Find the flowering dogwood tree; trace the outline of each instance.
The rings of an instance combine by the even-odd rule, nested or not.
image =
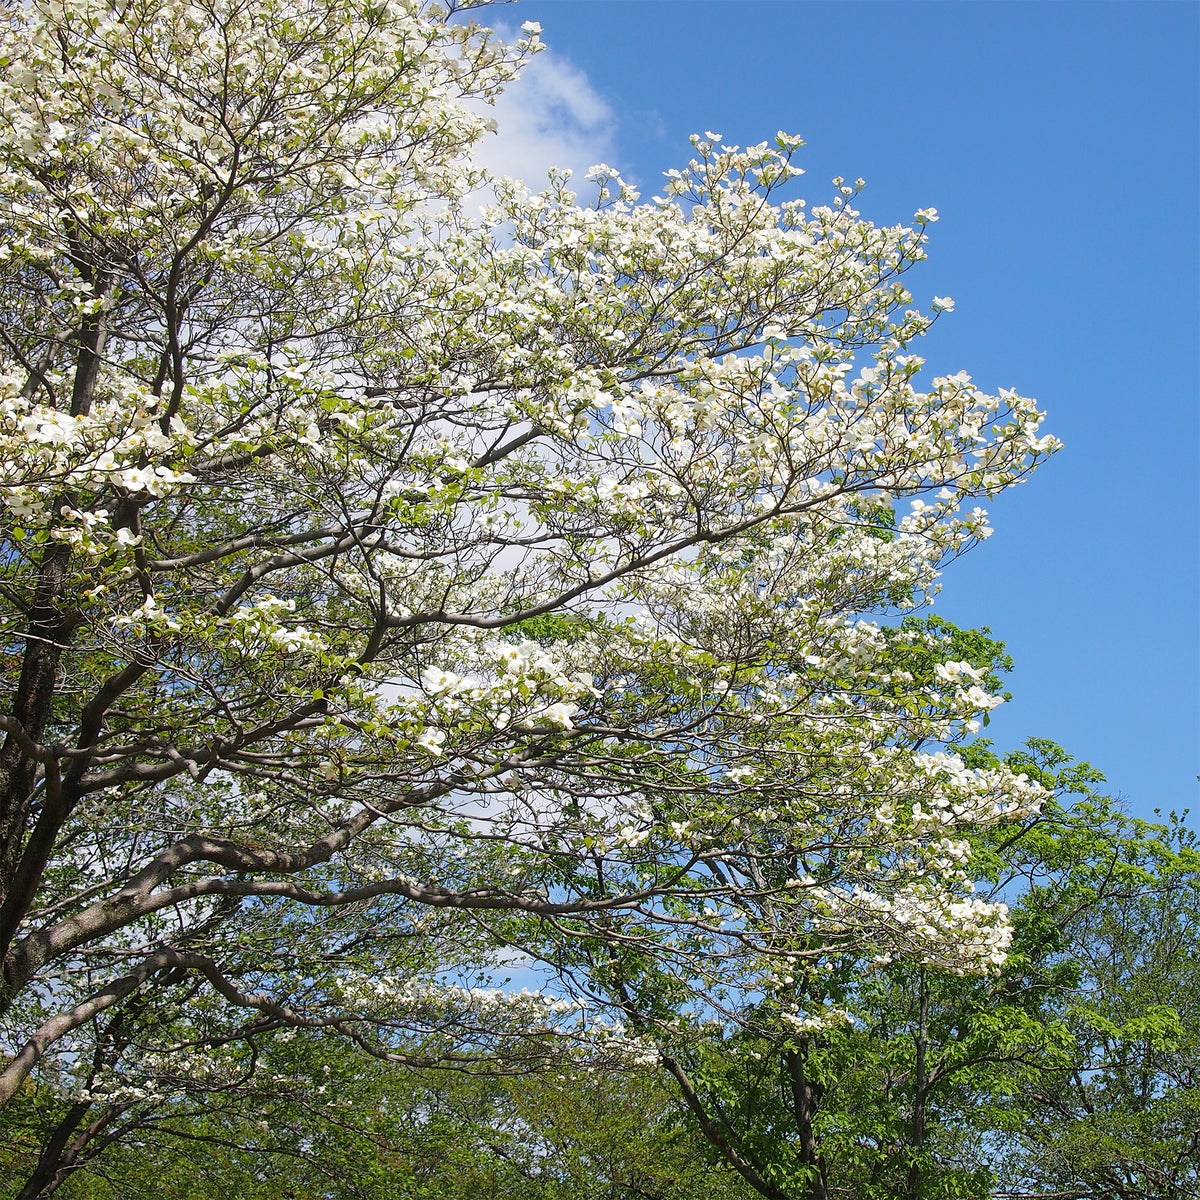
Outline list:
[[[949,748],[996,704],[969,662],[939,661],[933,682],[914,678],[905,656],[939,640],[869,618],[921,604],[945,562],[988,533],[978,501],[1016,482],[1056,447],[1030,399],[982,394],[965,373],[920,382],[913,346],[948,300],[919,312],[900,279],[923,255],[930,209],[908,226],[876,227],[854,210],[855,186],[812,208],[793,196],[795,137],[741,150],[707,134],[650,201],[599,167],[596,203],[581,207],[562,176],[541,192],[493,180],[483,215],[470,150],[487,126],[477,111],[540,45],[535,26],[509,48],[459,14],[410,0],[33,0],[8,11],[0,48],[0,306],[0,504],[6,693],[0,752],[0,943],[5,1055],[0,1102],[113,1008],[182,979],[211,1027],[325,1026],[385,1054],[372,1028],[469,1029],[532,1004],[438,988],[448,964],[476,962],[502,941],[570,969],[579,944],[652,957],[683,995],[735,1009],[802,957],[867,946],[966,971],[1002,962],[1008,935],[1004,909],[972,897],[965,828],[1036,806],[1039,787],[1005,768],[968,769]],[[548,1001],[539,1023],[567,1018]]]

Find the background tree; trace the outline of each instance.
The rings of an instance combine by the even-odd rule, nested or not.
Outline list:
[[[749,1194],[731,1169],[711,1160],[704,1142],[682,1126],[666,1077],[623,1064],[571,1061],[556,1044],[542,1047],[542,1069],[530,1073],[528,1048],[513,1047],[508,1074],[448,1070],[419,1072],[340,1053],[323,1037],[287,1031],[259,1037],[255,1070],[241,1063],[223,1093],[211,1088],[200,1105],[187,1096],[183,1078],[146,1108],[135,1136],[119,1139],[98,1155],[83,1158],[62,1180],[61,1195],[79,1200],[158,1198],[280,1197],[349,1200],[462,1200],[481,1195],[508,1200],[701,1200],[744,1200]],[[18,1168],[3,1196],[17,1196]],[[29,1162],[18,1151],[9,1162]]]
[[[1092,787],[1103,778],[1045,740],[1035,740],[1008,759],[1072,804],[1047,803],[1035,817],[977,836],[972,861],[995,893],[1012,897],[1014,940],[1002,969],[985,977],[949,973],[900,956],[889,961],[831,957],[822,971],[784,980],[736,1030],[679,1029],[672,1068],[686,1091],[696,1124],[725,1155],[750,1164],[757,1192],[770,1197],[976,1197],[984,1195],[1183,1196],[1194,1190],[1196,1115],[1194,1010],[1197,976],[1193,907],[1198,877],[1194,835],[1176,818],[1162,826],[1129,819]],[[811,1015],[798,1020],[779,997],[800,990]],[[963,749],[968,762],[994,759],[987,742]]]
[[[1068,1035],[1066,1061],[1017,1075],[1007,1099],[1020,1118],[1004,1124],[1008,1153],[998,1172],[1008,1195],[1112,1196],[1127,1200],[1180,1200],[1197,1192],[1200,1157],[1200,1077],[1197,1073],[1200,1031],[1200,947],[1197,942],[1200,861],[1194,832],[1173,814],[1168,825],[1149,825],[1100,811],[1101,829],[1117,826],[1123,836],[1077,863],[1066,875],[1069,885],[1053,889],[1043,881],[1031,894],[1027,909],[1048,958],[1072,984],[1045,993],[1046,1020],[1053,1016]],[[1097,831],[1081,829],[1073,850],[1078,853]]]

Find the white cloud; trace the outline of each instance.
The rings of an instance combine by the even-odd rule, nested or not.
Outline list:
[[[585,73],[549,48],[536,56],[493,105],[478,109],[496,122],[497,133],[485,135],[473,157],[495,174],[524,180],[534,191],[543,188],[550,168],[569,168],[574,174],[574,190],[584,192],[584,175],[594,164],[612,161],[616,120],[613,111],[587,78]]]

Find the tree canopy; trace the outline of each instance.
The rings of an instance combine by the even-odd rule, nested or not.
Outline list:
[[[36,0],[9,11],[0,40],[0,528],[6,710],[0,715],[0,1105],[34,1103],[39,1077],[88,1106],[250,1088],[263,1043],[286,1029],[390,1063],[511,1071],[554,1060],[566,1071],[664,1061],[687,1094],[690,1067],[670,1049],[705,1028],[758,1037],[764,1018],[804,1039],[856,1019],[839,999],[838,971],[864,978],[894,960],[944,979],[997,976],[1015,937],[1005,900],[974,885],[992,861],[987,835],[1036,817],[1057,784],[1036,762],[962,749],[1001,700],[1002,647],[986,635],[917,616],[945,565],[989,533],[981,501],[1020,481],[1058,447],[1031,399],[982,393],[964,372],[922,380],[918,342],[951,301],[916,308],[903,277],[923,256],[934,209],[886,228],[863,219],[849,183],[812,207],[794,195],[799,137],[739,148],[708,134],[648,201],[606,167],[595,168],[583,203],[560,173],[542,191],[484,174],[472,161],[488,102],[541,46],[535,25],[506,46],[459,5],[318,0]],[[484,987],[497,958],[537,965],[557,982],[548,994]],[[776,1186],[726,1138],[726,1157],[753,1188]]]

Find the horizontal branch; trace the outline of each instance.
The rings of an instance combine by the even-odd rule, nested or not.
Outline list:
[[[156,971],[174,964],[174,951],[162,951],[148,957],[133,971],[115,980],[88,999],[44,1022],[0,1073],[0,1107],[4,1106],[13,1096],[51,1045],[65,1035],[87,1023],[129,995]]]
[[[271,536],[259,533],[251,534],[193,554],[173,559],[156,559],[147,561],[146,569],[156,572],[164,572],[185,569],[205,564],[252,549],[282,549],[286,547],[343,536],[347,530],[343,527],[317,529],[288,535]]]
[[[26,757],[41,763],[48,763],[57,759],[55,752],[45,747],[33,739],[20,721],[13,717],[5,715],[0,715],[0,728],[12,737]]]

